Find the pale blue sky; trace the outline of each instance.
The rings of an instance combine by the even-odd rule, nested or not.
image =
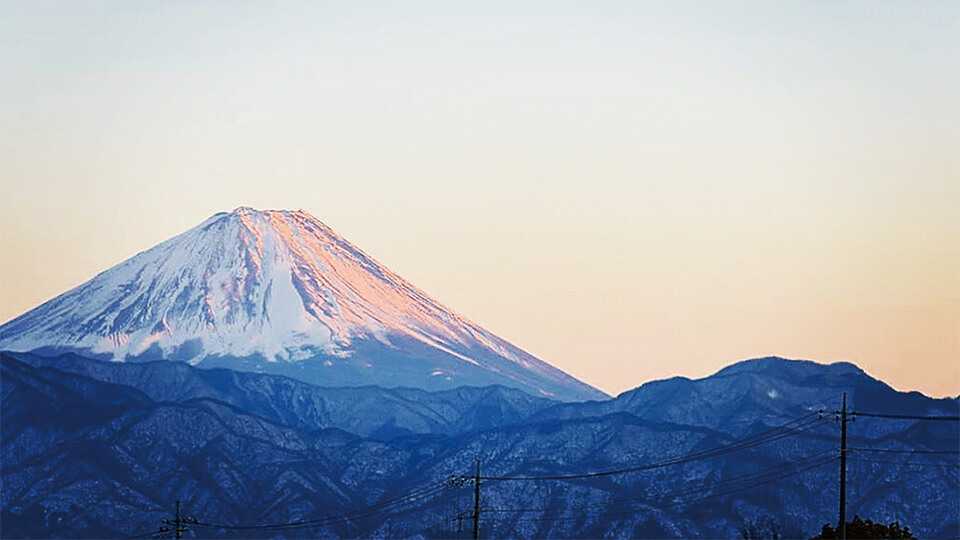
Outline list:
[[[241,206],[306,209],[441,301],[541,357],[612,393],[672,374],[701,376],[741,357],[769,354],[852,360],[899,388],[960,394],[960,151],[960,3],[952,2],[414,2],[27,2],[0,3],[0,231],[0,321],[9,318],[219,211]]]

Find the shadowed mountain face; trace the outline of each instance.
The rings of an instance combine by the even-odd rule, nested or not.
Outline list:
[[[496,384],[521,389],[536,395],[563,400],[604,399],[606,395],[458,315],[373,259],[314,217],[302,211],[262,211],[240,207],[232,212],[215,214],[201,224],[103,272],[87,282],[0,326],[0,351],[79,352],[86,356],[125,361],[177,360],[196,365],[282,374],[325,386],[405,386],[435,390]]]
[[[366,437],[391,438],[406,434],[455,434],[518,422],[558,402],[504,387],[463,387],[452,390],[435,392],[406,388],[387,389],[373,386],[350,388],[317,387],[291,378],[221,369],[197,369],[183,363],[162,361],[130,364],[94,361],[71,354],[58,357],[47,357],[11,352],[12,357],[24,359],[34,366],[44,366],[134,388],[155,401],[183,402],[188,400],[207,399],[224,403],[277,423],[310,431],[327,428],[337,428]]]
[[[848,364],[823,365],[774,359],[742,362],[702,380],[675,379],[650,383],[606,402],[562,404],[503,388],[464,388],[446,392],[373,388],[325,389],[277,376],[195,368],[178,363],[115,364],[68,356],[57,358],[4,354],[0,360],[3,536],[116,537],[150,532],[171,512],[174,500],[181,499],[187,512],[210,524],[278,523],[352,514],[420,488],[427,495],[370,516],[326,522],[308,528],[273,531],[197,528],[204,536],[232,538],[329,537],[467,537],[469,521],[459,533],[457,515],[472,510],[472,487],[437,487],[452,474],[470,474],[475,456],[482,456],[483,474],[496,477],[558,475],[645,465],[724,446],[728,449],[697,460],[623,474],[564,480],[487,480],[482,483],[483,538],[736,537],[743,523],[770,515],[787,534],[809,535],[836,518],[838,429],[831,418],[818,419],[817,408],[832,410],[844,390],[854,410],[932,415],[958,414],[958,402],[899,393]],[[851,452],[847,511],[883,521],[901,520],[921,537],[956,537],[960,532],[960,485],[957,455],[916,453],[960,448],[960,434],[955,423],[860,418],[850,425],[850,447],[894,450],[886,453]],[[795,418],[790,430],[769,431]],[[727,445],[751,437],[755,444]]]

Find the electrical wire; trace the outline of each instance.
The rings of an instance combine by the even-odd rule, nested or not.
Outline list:
[[[288,530],[340,524],[394,510],[406,504],[437,495],[444,490],[444,483],[440,482],[420,488],[400,497],[382,502],[363,511],[351,514],[338,514],[310,520],[270,524],[235,525],[200,522],[193,525],[205,528],[228,530]],[[731,444],[655,464],[632,468],[632,470],[646,470],[703,459],[768,443],[796,434],[817,423],[821,422],[823,418],[811,418],[819,413],[813,412],[776,427]],[[630,472],[628,469],[618,471],[606,471],[577,476],[589,477]],[[508,479],[505,477],[481,477],[481,479]],[[537,477],[537,479],[550,479],[553,477]],[[565,479],[572,475],[564,475]],[[471,478],[464,475],[465,480]]]
[[[479,476],[481,480],[496,481],[566,480],[581,479],[601,477],[645,471],[707,459],[733,452],[751,448],[779,440],[796,434],[813,425],[823,422],[822,418],[809,418],[819,414],[815,412],[803,416],[777,427],[730,444],[673,458],[658,462],[632,467],[585,473],[554,475]],[[799,422],[797,426],[790,426]]]
[[[152,531],[131,536],[125,537],[129,540],[133,540],[143,538],[154,537],[163,533],[157,529],[152,530]]]
[[[824,462],[828,462],[832,460],[838,459],[833,448],[786,464],[771,468],[758,472],[746,474],[721,480],[713,484],[702,483],[699,487],[676,491],[661,498],[665,498],[700,494],[709,489],[716,489],[720,483],[722,488],[725,485],[736,485],[753,481],[764,480],[772,476],[776,476],[777,473],[799,468],[809,464],[815,464],[818,466]]]
[[[826,458],[818,460],[808,465],[777,476],[752,483],[748,485],[733,489],[700,497],[692,500],[684,501],[677,504],[686,505],[741,492],[749,490],[759,486],[768,484],[812,470],[837,461],[839,458],[835,456],[831,456]]]
[[[855,411],[847,414],[853,416],[857,416],[888,419],[915,420],[936,421],[960,421],[960,416],[937,416],[909,415],[887,414],[864,412]]]
[[[438,494],[443,488],[433,489],[435,490],[411,494],[401,500],[397,500],[381,506],[372,507],[368,510],[350,514],[338,514],[312,520],[305,520],[297,522],[257,525],[221,525],[205,523],[199,523],[198,526],[209,528],[215,528],[229,530],[288,530],[345,524],[391,510],[395,510],[405,504]]]
[[[378,514],[388,510],[393,510],[405,504],[431,497],[438,494],[446,489],[445,482],[438,482],[412,491],[403,496],[381,502],[362,511],[350,514],[337,514],[314,519],[283,523],[239,525],[219,524],[201,522],[193,524],[200,527],[230,530],[284,530],[324,526],[345,523],[358,519]]]
[[[696,498],[667,504],[662,506],[674,507],[679,506],[687,506],[718,497],[726,496],[750,490],[760,486],[779,481],[837,461],[836,455],[823,459],[817,460],[809,465],[776,475],[757,482]],[[550,516],[542,516],[534,518],[522,518],[512,521],[513,524],[523,522],[538,522],[549,521],[553,522],[582,520],[590,517],[595,518],[605,518],[623,515],[635,515],[640,508],[626,508],[620,507],[621,511],[613,512],[606,511],[598,514],[579,513],[575,516],[558,517]],[[611,508],[611,505],[604,505],[604,508]],[[615,510],[619,506],[612,506]],[[580,509],[573,509],[574,513]]]
[[[481,479],[492,480],[558,480],[588,478],[643,471],[710,458],[734,451],[750,448],[778,440],[802,431],[806,428],[822,421],[822,419],[813,419],[794,427],[790,428],[790,424],[800,421],[805,417],[802,417],[786,424],[730,444],[673,458],[660,462],[640,466],[604,471],[577,474],[534,476],[481,476]]]
[[[884,460],[860,457],[858,456],[851,456],[847,458],[854,461],[862,462],[884,464],[905,465],[937,467],[960,468],[960,462],[956,462],[952,463],[944,462],[937,463],[931,462],[905,461]]]
[[[724,445],[671,458],[657,462],[623,468],[572,474],[480,476],[480,481],[526,481],[586,479],[654,470],[708,459],[778,441],[805,432],[824,421],[822,411],[806,414],[781,425]],[[710,499],[739,493],[791,477],[836,461],[838,456],[822,457],[833,449],[762,471],[720,480],[693,488],[689,487],[660,495],[655,505],[660,507],[689,506]],[[419,511],[405,506],[435,497],[448,487],[446,482],[435,482],[353,513],[330,515],[312,519],[281,523],[237,525],[196,522],[190,525],[203,528],[240,531],[282,531],[344,524],[385,513]],[[652,497],[636,497],[627,499],[616,499],[577,509],[561,510],[566,513],[591,508],[602,508],[603,512],[591,517],[606,517],[619,514],[610,510],[622,509],[621,513],[635,514],[639,509],[624,507],[642,500],[650,501]],[[853,411],[848,415],[884,419],[930,421],[960,421],[960,416],[904,415]],[[910,455],[958,455],[960,450],[917,450],[851,447],[847,450],[852,452],[905,454]],[[854,455],[849,459],[862,462],[937,467],[960,467],[960,463],[943,463],[881,460]],[[567,521],[588,519],[592,515],[579,512],[577,516],[546,516],[515,519],[512,523],[544,521]],[[482,511],[488,513],[558,512],[560,508],[489,508]],[[164,532],[155,530],[128,538],[135,539],[156,536]],[[450,478],[469,481],[475,478],[470,475],[458,475]],[[709,490],[709,494],[690,499],[686,497],[703,493]]]
[[[729,487],[747,482],[765,479],[780,474],[785,471],[813,463],[819,465],[824,461],[829,462],[838,458],[834,455],[827,456],[834,453],[834,448],[757,472],[749,473],[722,479],[712,482],[702,481],[700,486],[693,488],[689,487],[658,495],[615,499],[591,506],[607,508],[610,504],[619,504],[636,501],[650,501],[655,498],[660,501],[672,498],[702,493],[706,490],[724,487]],[[510,513],[543,512],[557,511],[555,508],[482,508],[483,513]]]
[[[960,454],[960,450],[921,450],[893,449],[870,448],[848,447],[848,451],[870,452],[887,453],[909,454],[926,455],[953,455]]]

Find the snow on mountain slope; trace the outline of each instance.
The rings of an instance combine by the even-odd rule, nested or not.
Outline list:
[[[262,211],[241,207],[230,213],[218,213],[197,226],[102,273],[87,282],[0,326],[0,351],[69,350],[120,360],[163,358],[285,373],[314,382],[347,385],[378,384],[390,386],[444,387],[498,383],[561,399],[603,398],[604,394],[525,352],[454,313],[350,244],[314,217],[303,211]]]

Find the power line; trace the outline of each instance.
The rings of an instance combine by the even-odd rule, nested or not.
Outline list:
[[[389,503],[385,503],[381,506],[372,507],[366,511],[345,515],[341,514],[328,516],[312,520],[306,520],[295,522],[257,525],[226,525],[222,524],[198,523],[197,526],[229,530],[289,530],[341,524],[378,514],[388,510],[394,510],[403,504],[413,502],[436,494],[443,490],[442,486],[433,490],[413,493],[402,499],[395,500]]]
[[[853,416],[859,416],[876,418],[891,419],[913,420],[932,421],[960,421],[960,416],[911,415],[887,414],[864,412],[857,411],[849,413]]]
[[[735,489],[708,495],[690,501],[686,501],[681,504],[689,504],[737,493],[749,490],[759,486],[769,484],[790,477],[795,476],[828,464],[835,462],[838,458],[834,456],[818,460],[808,465],[789,472]]]
[[[815,469],[836,461],[838,457],[833,456],[824,459],[816,460],[808,466],[803,467],[742,486],[707,495],[693,499],[669,503],[664,506],[682,506],[694,504],[707,500],[734,494],[746,491]],[[593,506],[608,508],[620,508],[620,511],[614,512],[607,511],[594,515],[579,513],[575,516],[542,516],[534,518],[519,518],[511,523],[525,522],[560,521],[571,521],[580,520],[590,517],[596,518],[623,515],[633,515],[641,508],[626,508],[621,506],[605,504]],[[574,513],[584,508],[573,509]],[[775,472],[771,470],[765,474]],[[687,493],[686,490],[679,493]],[[674,496],[671,494],[666,497]]]
[[[947,467],[960,469],[960,463],[952,462],[929,462],[907,461],[902,461],[886,460],[858,457],[851,457],[849,458],[861,462],[884,464],[903,465],[925,466],[932,467]]]
[[[513,513],[542,512],[546,514],[535,519],[521,518],[513,522],[554,520],[560,521],[589,519],[589,514],[555,518],[547,517],[552,512],[562,511],[566,514],[585,509],[535,508],[482,508],[480,504],[480,481],[558,481],[594,478],[648,471],[705,460],[779,441],[803,433],[810,433],[810,429],[824,422],[823,410],[798,417],[783,424],[723,445],[654,462],[622,468],[569,474],[484,476],[480,474],[479,460],[473,475],[453,475],[445,482],[435,482],[353,513],[329,515],[313,519],[267,524],[221,524],[200,522],[180,515],[178,500],[176,518],[163,521],[173,527],[129,537],[134,539],[160,535],[181,537],[189,526],[230,531],[282,531],[348,524],[368,517],[396,513],[424,511],[422,505],[451,486],[462,486],[474,482],[473,537],[479,538],[480,511],[491,513]],[[960,421],[960,416],[907,415],[846,411],[845,395],[843,409],[836,412],[842,424],[840,455],[824,457],[830,450],[761,471],[718,480],[709,485],[704,479],[701,485],[654,496],[615,499],[590,506],[605,510],[600,516],[617,515],[609,510],[622,509],[634,513],[640,509],[624,507],[657,497],[653,505],[664,507],[693,505],[705,500],[735,494],[778,481],[841,460],[840,519],[841,535],[844,527],[845,463],[849,453],[919,455],[958,455],[958,450],[845,447],[846,423],[858,416],[883,419],[929,421]],[[960,467],[960,463],[945,463],[879,460],[856,455],[848,458],[863,462],[936,467]],[[421,508],[407,508],[419,501]],[[460,520],[471,514],[459,513]]]
[[[351,514],[337,514],[309,520],[269,524],[232,525],[201,522],[194,524],[199,527],[229,530],[286,530],[339,524],[374,515],[388,510],[392,510],[409,503],[433,496],[443,491],[446,487],[444,482],[438,482],[412,491],[406,495],[385,501],[359,512]]]
[[[833,450],[831,449],[782,465],[754,473],[750,473],[722,480],[712,485],[705,484],[695,488],[691,488],[666,495],[666,497],[672,497],[683,496],[701,493],[705,490],[711,488],[716,489],[718,485],[724,485],[728,484],[733,485],[740,483],[766,479],[771,476],[776,476],[776,473],[795,469],[800,470],[805,465],[813,464],[815,466],[820,466],[837,459],[837,456],[833,455]]]
[[[842,409],[835,412],[841,425],[840,464],[839,475],[839,520],[838,527],[841,540],[847,540],[845,511],[846,503],[846,475],[847,471],[846,462],[848,457],[847,438],[847,423],[859,417],[901,420],[932,421],[960,421],[960,416],[911,415],[901,414],[847,411],[847,392],[842,393]]]
[[[738,485],[747,482],[765,479],[808,464],[822,465],[836,459],[834,455],[826,456],[834,453],[831,449],[759,471],[717,480],[712,482],[702,481],[698,487],[689,487],[661,494],[617,499],[594,505],[590,507],[609,507],[611,503],[616,504],[638,501],[660,500],[696,494],[701,494],[706,490]],[[555,508],[484,508],[483,512],[505,513],[548,512],[555,511]]]
[[[309,529],[349,524],[367,517],[374,516],[383,513],[381,510],[365,513],[339,517],[332,516],[328,519],[324,521],[311,522],[305,523],[296,523],[289,525],[275,524],[277,525],[259,526],[255,525],[249,526],[224,526],[216,524],[202,523],[198,523],[197,526],[212,529],[232,531],[245,531],[247,532],[256,530],[263,531],[287,531]]]
[[[131,536],[125,537],[129,540],[134,540],[144,538],[150,538],[155,537],[162,532],[155,529],[149,532],[139,534]]]
[[[655,463],[629,468],[576,474],[533,476],[481,476],[479,469],[479,461],[473,478],[474,490],[473,535],[475,539],[479,538],[480,492],[480,481],[485,480],[507,481],[514,480],[532,481],[551,480],[566,480],[592,478],[650,470],[706,459],[768,443],[803,432],[809,427],[823,421],[822,412],[812,412],[781,425],[730,444],[703,451],[697,452]],[[455,475],[450,478],[451,484],[464,484],[472,479],[464,475]]]
[[[960,450],[922,450],[892,449],[870,448],[864,448],[852,447],[847,449],[853,451],[867,452],[890,453],[926,455],[951,455],[960,454]]]
[[[814,412],[791,421],[777,427],[730,444],[673,458],[659,462],[625,468],[583,473],[559,475],[543,475],[481,476],[481,480],[506,481],[563,480],[584,479],[646,471],[715,457],[732,452],[751,448],[779,440],[796,434],[815,424],[822,422],[822,418],[810,418],[820,413]],[[790,426],[799,422],[795,427]]]
[[[563,480],[589,478],[649,470],[710,458],[736,451],[755,447],[791,436],[819,422],[820,419],[804,421],[807,415],[765,432],[732,444],[656,463],[636,467],[577,474],[532,476],[489,476],[481,478],[488,480]],[[728,479],[719,485],[735,485],[745,482],[749,484],[689,501],[681,501],[677,503],[681,505],[737,492],[779,480],[836,461],[835,457],[816,460],[814,455],[805,462],[810,464],[786,473],[777,474],[782,468],[744,476],[739,479]],[[842,424],[841,435],[845,435],[847,421],[857,415],[882,418],[951,421],[958,417],[899,415],[888,415],[848,412],[844,406],[838,413]],[[856,450],[869,452],[873,451],[884,452],[888,449],[849,448],[841,441],[840,461],[846,461],[848,451]],[[890,449],[895,453],[938,454],[955,454],[960,452],[932,450],[901,451]],[[840,524],[841,532],[845,527],[845,520],[843,504],[844,486],[840,486],[841,497]],[[841,462],[840,475],[842,484],[845,479],[846,467]],[[897,465],[910,463],[929,466],[937,464],[909,462],[892,462]],[[502,512],[509,512],[513,509],[485,509],[485,511]],[[700,489],[689,490],[679,493],[685,495],[700,492]],[[547,509],[529,509],[528,511],[544,511]],[[609,503],[605,503],[604,507],[610,509]],[[578,517],[569,519],[583,519],[583,515]]]

